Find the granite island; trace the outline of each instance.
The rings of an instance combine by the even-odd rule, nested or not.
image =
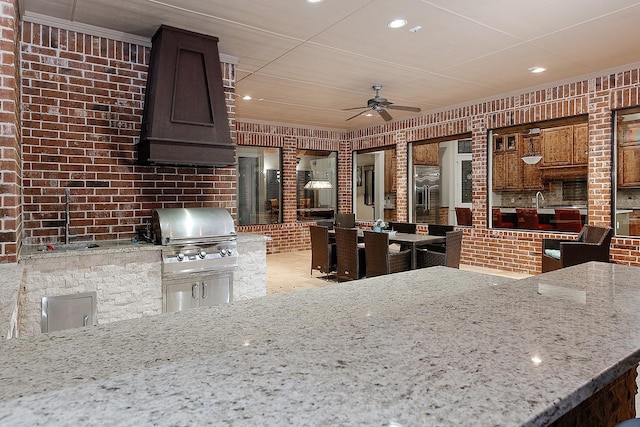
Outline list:
[[[211,307],[5,341],[0,352],[0,420],[3,425],[193,425],[200,424],[233,425],[469,425],[534,426],[550,424],[599,391],[622,378],[627,383],[634,379],[640,352],[640,277],[638,268],[610,264],[588,263],[516,281],[510,279],[440,267],[417,270]]]

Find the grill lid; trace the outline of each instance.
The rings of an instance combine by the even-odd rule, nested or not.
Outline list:
[[[236,234],[232,217],[226,209],[222,208],[166,208],[154,210],[152,220],[156,244],[168,245],[173,244],[184,244],[217,241],[224,239],[235,238]]]

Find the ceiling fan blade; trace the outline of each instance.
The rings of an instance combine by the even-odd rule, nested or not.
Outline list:
[[[340,110],[342,111],[347,111],[351,110],[362,109],[369,108],[369,106],[363,106],[359,107],[355,107],[343,109]]]
[[[392,105],[388,105],[386,108],[398,110],[414,112],[419,112],[422,110],[421,109],[417,107],[401,106],[390,104]]]
[[[392,120],[392,116],[385,110],[381,108],[375,110],[381,115],[381,116],[385,121],[389,121]]]
[[[348,121],[355,118],[356,117],[361,115],[365,112],[371,109],[372,108],[366,108],[365,110],[361,111],[345,120],[346,121]]]

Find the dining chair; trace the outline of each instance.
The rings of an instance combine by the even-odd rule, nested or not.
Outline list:
[[[542,239],[542,273],[591,261],[609,262],[610,250],[610,244],[613,234],[613,229],[610,227],[602,227],[585,225],[578,236],[577,240],[561,239]]]
[[[312,225],[309,227],[310,231],[311,247],[312,252],[311,257],[311,275],[313,275],[313,270],[317,270],[328,278],[330,274],[336,272],[336,244],[329,241],[328,227]]]
[[[456,217],[457,221],[457,225],[462,226],[472,226],[472,212],[470,208],[464,207],[455,207]]]
[[[521,229],[534,230],[551,230],[554,228],[549,224],[540,224],[537,209],[533,208],[516,208],[517,222],[517,227]]]
[[[354,228],[346,228],[334,227],[336,244],[337,266],[337,280],[355,280],[364,277],[366,271],[365,248],[358,245],[358,231]]]
[[[462,241],[463,235],[463,230],[446,232],[446,247],[444,253],[431,250],[427,248],[417,248],[417,267],[422,268],[436,266],[444,266],[454,268],[459,268],[461,256]]]
[[[450,232],[455,230],[455,226],[451,225],[433,224],[428,224],[428,234],[436,236],[446,236],[446,232]],[[420,247],[426,249],[437,252],[444,253],[446,249],[446,241],[441,243],[431,243],[427,245]]]
[[[403,233],[416,234],[417,230],[417,224],[413,223],[399,222],[389,222],[389,223],[391,230],[394,230],[398,232]]]
[[[341,228],[355,228],[355,214],[351,213],[337,213],[335,219],[335,226]]]
[[[581,215],[579,209],[570,208],[572,209],[555,208],[554,213],[555,211],[556,229],[560,231],[581,232],[583,226],[582,221]]]
[[[500,209],[501,208],[492,208],[492,224],[494,228],[514,228],[514,223],[506,221],[503,221],[502,213]]]
[[[366,277],[370,277],[411,270],[411,249],[401,250],[397,252],[389,250],[389,237],[388,233],[382,232],[364,231],[364,239],[366,266]]]

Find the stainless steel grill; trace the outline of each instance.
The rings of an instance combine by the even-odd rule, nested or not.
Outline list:
[[[230,302],[232,298],[233,273],[238,264],[238,256],[236,240],[237,236],[232,217],[225,208],[167,208],[153,211],[152,224],[155,243],[163,246],[162,255],[163,311],[179,311],[190,308]]]

